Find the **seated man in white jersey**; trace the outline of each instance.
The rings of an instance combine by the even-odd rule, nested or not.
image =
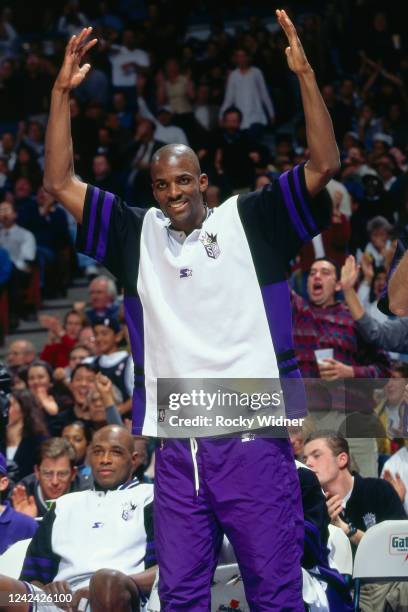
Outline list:
[[[151,166],[153,193],[161,209],[129,207],[117,196],[81,182],[74,174],[69,112],[70,91],[84,79],[90,65],[81,66],[82,57],[97,41],[85,42],[91,30],[86,28],[69,42],[62,67],[53,88],[46,143],[45,186],[78,220],[78,248],[107,267],[124,288],[124,304],[136,373],[133,397],[133,434],[158,436],[157,383],[161,379],[276,379],[282,377],[301,380],[293,349],[287,269],[303,243],[319,233],[330,215],[330,201],[323,188],[340,167],[331,120],[294,27],[284,11],[277,11],[277,17],[291,45],[286,50],[289,67],[298,77],[306,123],[310,161],[287,172],[262,191],[233,197],[209,212],[204,199],[209,177],[202,173],[196,153],[184,145],[166,145],[154,154]],[[157,451],[155,470],[155,531],[160,569],[159,592],[163,611],[203,612],[210,608],[211,582],[224,532],[228,535],[239,563],[250,609],[259,611],[303,611],[301,563],[303,548],[303,519],[299,485],[289,440],[258,435],[217,438],[202,426],[199,438],[167,439]],[[305,416],[304,405],[286,404],[287,417]]]
[[[0,610],[53,612],[65,607],[75,610],[89,609],[93,612],[130,612],[139,609],[139,604],[150,592],[156,573],[152,515],[153,495],[153,486],[139,482],[133,475],[137,460],[132,436],[121,426],[109,425],[98,431],[92,441],[89,458],[96,489],[66,495],[56,501],[41,523],[28,548],[19,581],[0,575],[0,593],[13,595],[11,599],[3,597],[0,603]],[[17,608],[15,603],[19,594],[21,602]],[[30,598],[34,605],[30,608]]]

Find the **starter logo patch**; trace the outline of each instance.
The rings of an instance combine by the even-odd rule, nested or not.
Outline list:
[[[188,268],[184,268],[180,269],[180,278],[184,278],[191,277],[192,275],[192,269]]]

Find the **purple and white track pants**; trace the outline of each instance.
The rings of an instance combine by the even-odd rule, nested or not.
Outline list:
[[[211,608],[211,582],[217,563],[224,532],[233,546],[239,565],[249,606],[255,612],[303,612],[301,562],[303,547],[303,516],[299,481],[289,441],[285,439],[256,437],[250,440],[235,438],[202,438],[195,440],[166,440],[156,452],[155,481],[155,535],[158,563],[160,568],[159,591],[163,612],[186,610],[190,612],[208,612]]]

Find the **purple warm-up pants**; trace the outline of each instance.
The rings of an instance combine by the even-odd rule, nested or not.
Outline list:
[[[258,612],[303,612],[301,562],[303,547],[303,517],[299,482],[290,444],[287,439],[257,437],[251,440],[238,438],[197,438],[196,470],[189,440],[166,440],[156,452],[155,481],[155,537],[158,562],[160,570],[159,593],[163,612],[186,610],[190,612],[209,612],[211,599],[210,590],[224,532],[232,544],[238,561],[250,610]]]

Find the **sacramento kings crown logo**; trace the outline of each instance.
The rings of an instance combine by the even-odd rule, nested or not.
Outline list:
[[[217,240],[217,235],[211,234],[205,232],[204,236],[201,237],[200,240],[204,246],[208,257],[215,259],[219,257],[220,253],[220,249]]]

